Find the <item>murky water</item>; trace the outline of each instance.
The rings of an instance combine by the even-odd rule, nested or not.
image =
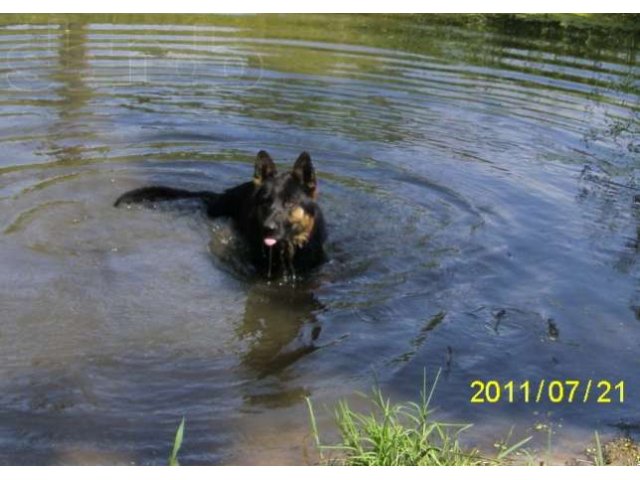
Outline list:
[[[397,399],[415,399],[423,378],[444,369],[434,400],[443,416],[477,423],[476,440],[492,442],[513,426],[524,436],[538,423],[552,423],[558,444],[572,438],[584,441],[594,432],[639,431],[640,376],[639,212],[633,200],[640,191],[638,32],[571,29],[535,24],[489,24],[482,29],[447,26],[438,22],[380,17],[179,17],[1,17],[0,182],[0,463],[165,463],[179,419],[186,417],[187,430],[180,460],[185,464],[306,463],[310,457],[305,396],[314,399],[325,432],[332,421],[322,406],[378,382]],[[245,276],[219,248],[234,238],[229,226],[180,209],[113,209],[112,203],[123,191],[150,183],[216,191],[249,179],[257,150],[266,148],[284,169],[302,149],[310,151],[319,173],[322,206],[329,224],[331,261],[299,287],[272,285]],[[471,405],[470,380],[491,380],[598,379],[626,382],[625,403]]]

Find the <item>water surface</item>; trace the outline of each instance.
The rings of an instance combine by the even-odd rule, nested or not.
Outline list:
[[[305,396],[316,403],[322,428],[330,438],[331,415],[322,407],[378,383],[395,398],[415,400],[423,379],[443,370],[434,401],[443,417],[478,423],[468,440],[489,446],[512,427],[544,444],[547,433],[536,434],[536,424],[551,425],[558,445],[599,432],[639,432],[640,314],[637,207],[640,115],[637,31],[572,28],[527,22],[456,26],[432,19],[365,16],[87,16],[1,17],[0,184],[0,462],[7,464],[111,463],[165,464],[177,424],[184,415],[187,427],[181,458],[182,464],[312,463]],[[183,209],[114,209],[111,204],[125,190],[153,183],[218,191],[251,178],[253,157],[259,149],[267,149],[285,170],[303,149],[310,152],[318,168],[321,204],[329,224],[331,261],[298,286],[272,284],[247,276],[227,247],[236,240],[229,226]],[[580,379],[625,380],[626,403],[471,405],[471,380]]]

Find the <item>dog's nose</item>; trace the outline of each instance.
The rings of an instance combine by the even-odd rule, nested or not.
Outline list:
[[[276,231],[277,227],[276,223],[273,221],[272,221],[265,222],[264,227],[264,228],[268,233],[272,233]]]

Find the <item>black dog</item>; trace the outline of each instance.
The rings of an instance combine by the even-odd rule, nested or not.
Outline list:
[[[261,150],[257,155],[253,180],[219,193],[203,191],[189,191],[160,186],[145,187],[125,193],[115,202],[115,206],[128,203],[164,201],[184,199],[195,199],[202,202],[209,217],[230,217],[247,244],[251,262],[258,271],[270,277],[279,274],[295,278],[296,273],[315,267],[325,260],[324,245],[326,237],[326,228],[321,209],[316,202],[317,196],[317,182],[314,168],[309,153],[302,152],[290,172],[277,174],[275,164],[267,152]]]

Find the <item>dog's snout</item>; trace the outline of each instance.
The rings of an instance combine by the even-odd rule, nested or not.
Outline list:
[[[266,232],[270,233],[274,233],[277,229],[277,225],[275,221],[271,220],[264,222],[264,228]]]

